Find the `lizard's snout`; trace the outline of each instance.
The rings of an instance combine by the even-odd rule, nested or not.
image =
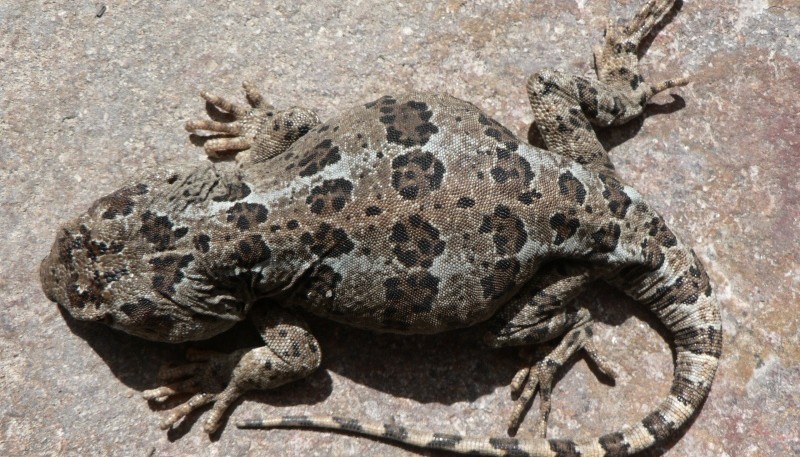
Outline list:
[[[74,317],[80,320],[95,321],[101,319],[105,314],[100,305],[94,306],[87,306],[88,298],[99,299],[92,288],[90,281],[83,280],[76,266],[76,261],[73,251],[75,244],[75,238],[69,228],[63,227],[58,233],[49,253],[42,261],[39,268],[39,275],[42,288],[47,298],[64,308]]]
[[[65,269],[63,265],[59,265],[56,247],[65,235],[62,232],[56,240],[51,251],[42,261],[39,267],[39,276],[43,291],[49,300],[63,304],[66,299],[64,292],[66,285],[62,283],[62,275],[59,271]]]

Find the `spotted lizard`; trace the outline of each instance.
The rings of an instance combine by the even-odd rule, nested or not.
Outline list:
[[[247,106],[202,92],[221,119],[188,121],[186,130],[213,132],[203,146],[210,156],[234,155],[237,166],[225,168],[210,162],[142,173],[129,184],[95,202],[86,213],[64,224],[39,270],[45,294],[79,320],[96,321],[148,340],[177,343],[211,338],[249,317],[262,337],[265,345],[225,354],[194,350],[188,353],[189,364],[163,370],[166,385],[143,392],[147,400],[165,400],[184,393],[195,394],[168,413],[161,426],[168,429],[194,410],[213,402],[203,429],[215,432],[225,412],[247,390],[272,388],[307,376],[321,365],[321,349],[302,317],[306,313],[360,328],[407,334],[429,334],[478,325],[488,347],[548,345],[552,349],[541,358],[525,358],[511,386],[519,395],[507,426],[513,436],[537,390],[541,398],[535,439],[472,437],[423,431],[335,416],[290,416],[239,422],[243,428],[298,427],[343,430],[422,447],[488,455],[543,456],[619,456],[635,453],[671,437],[697,410],[709,392],[721,352],[720,309],[702,264],[639,193],[622,181],[592,128],[619,125],[637,117],[656,93],[688,83],[682,78],[648,85],[639,72],[637,51],[642,41],[673,7],[674,0],[650,0],[627,22],[607,26],[604,44],[595,50],[596,80],[545,69],[532,75],[526,85],[535,121],[547,150],[528,145],[473,104],[445,95],[418,93],[385,96],[322,122],[313,111],[299,106],[276,111],[251,84],[244,83]],[[592,341],[592,316],[572,299],[598,279],[613,285],[656,314],[675,340],[675,376],[668,397],[640,421],[585,442],[545,438],[554,374],[574,354],[582,349],[605,374],[613,372]]]

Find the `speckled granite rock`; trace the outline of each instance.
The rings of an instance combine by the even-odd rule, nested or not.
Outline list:
[[[181,359],[181,348],[145,342],[109,330],[67,321],[39,289],[37,270],[59,224],[142,167],[203,160],[203,152],[188,141],[181,124],[204,113],[197,91],[202,88],[228,95],[238,94],[241,80],[257,81],[279,107],[300,104],[317,109],[324,119],[340,109],[400,89],[444,91],[473,102],[524,137],[531,117],[523,89],[526,75],[541,67],[556,67],[580,73],[591,73],[590,47],[599,41],[606,16],[629,15],[640,1],[447,2],[318,2],[263,5],[237,1],[221,9],[183,1],[156,3],[136,1],[110,5],[98,19],[99,4],[90,2],[0,3],[0,225],[0,303],[0,455],[410,455],[413,451],[366,439],[308,431],[241,431],[230,424],[210,441],[194,421],[167,435],[157,428],[159,418],[138,395],[153,385],[159,364]],[[656,80],[685,73],[694,75],[694,85],[660,97],[645,121],[601,134],[623,176],[641,191],[706,264],[721,300],[725,331],[724,356],[707,405],[681,438],[650,454],[672,456],[783,456],[800,454],[800,100],[800,6],[793,0],[741,0],[734,4],[701,0],[688,2],[654,40],[644,61],[647,75]],[[250,395],[233,410],[233,418],[296,412],[341,413],[460,433],[501,435],[511,404],[506,385],[517,367],[514,351],[484,351],[469,332],[422,338],[380,337],[319,321],[311,321],[325,351],[324,369],[310,378],[269,393]],[[584,359],[577,360],[555,388],[550,436],[586,438],[640,418],[667,392],[671,375],[670,350],[653,319],[615,292],[603,287],[583,297],[599,317],[599,346],[621,371],[615,386],[601,383]],[[245,344],[252,334],[222,341],[232,346]]]

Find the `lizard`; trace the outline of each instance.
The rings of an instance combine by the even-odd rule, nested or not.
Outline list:
[[[550,69],[536,72],[527,80],[527,94],[546,149],[530,146],[472,104],[450,96],[425,93],[388,95],[322,122],[313,110],[297,106],[277,111],[251,83],[243,84],[248,106],[203,91],[201,95],[219,119],[189,120],[186,130],[212,132],[203,145],[209,157],[233,157],[236,166],[225,168],[210,162],[140,172],[128,185],[94,202],[87,212],[63,224],[39,271],[44,294],[78,320],[98,322],[148,340],[175,343],[208,339],[249,318],[265,344],[228,353],[188,350],[188,363],[161,371],[166,384],[143,392],[144,399],[161,401],[192,393],[189,399],[168,412],[161,425],[166,430],[197,409],[213,403],[203,429],[213,434],[233,402],[248,390],[273,388],[307,376],[320,366],[322,351],[302,316],[306,313],[379,333],[427,334],[480,325],[488,347],[550,348],[540,359],[527,357],[510,385],[519,396],[508,419],[508,437],[474,437],[430,432],[336,416],[289,416],[241,421],[242,428],[297,427],[343,430],[422,447],[486,455],[545,456],[617,456],[633,454],[670,438],[699,408],[707,398],[721,353],[722,335],[719,306],[702,263],[637,191],[622,181],[592,128],[623,124],[641,115],[649,100],[657,93],[689,83],[685,77],[648,85],[639,71],[639,44],[674,6],[674,0],[648,0],[629,21],[608,23],[603,45],[595,48],[596,81]],[[545,438],[555,372],[581,350],[606,374],[614,374],[592,340],[592,315],[573,299],[597,280],[611,284],[657,315],[675,341],[675,371],[669,395],[641,421],[585,442]],[[537,392],[540,397],[535,439],[512,438]]]

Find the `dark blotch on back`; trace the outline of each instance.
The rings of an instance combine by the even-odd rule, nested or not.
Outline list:
[[[556,245],[560,245],[575,234],[581,223],[575,218],[559,212],[555,214],[551,217],[549,222],[550,226],[555,232],[555,237],[553,243]]]
[[[515,280],[520,271],[521,266],[518,260],[513,257],[506,257],[495,262],[493,270],[488,276],[481,278],[480,283],[483,289],[484,298],[497,299],[501,298],[515,289],[517,285]]]
[[[266,221],[269,213],[268,209],[264,206],[260,204],[239,202],[234,205],[226,211],[226,221],[229,223],[234,223],[238,230],[248,230]]]
[[[181,227],[173,230],[174,224],[167,215],[159,216],[148,210],[141,214],[141,226],[139,232],[143,238],[153,245],[156,251],[175,250],[175,242],[184,236],[188,233],[188,227]]]
[[[561,195],[568,196],[570,200],[574,201],[581,205],[584,203],[586,195],[586,190],[582,183],[568,170],[561,174],[558,179],[559,188]]]
[[[311,176],[319,172],[327,166],[337,163],[341,158],[339,147],[334,145],[330,139],[325,139],[312,149],[306,152],[297,165],[303,169],[299,173],[300,176]]]
[[[396,99],[386,96],[374,102],[366,105],[367,109],[377,109],[380,113],[379,120],[385,125],[387,142],[398,144],[409,147],[426,145],[432,135],[436,134],[439,130],[437,126],[430,122],[433,113],[425,102],[414,101],[398,104]]]
[[[207,253],[210,248],[209,244],[211,239],[207,234],[201,233],[193,238],[193,243],[195,248],[203,253]]]
[[[457,207],[460,208],[467,208],[471,207],[475,205],[475,201],[472,197],[463,196],[458,199],[457,203]]]
[[[527,241],[527,233],[523,221],[513,213],[509,207],[505,205],[497,205],[492,215],[484,215],[482,223],[478,229],[479,233],[486,234],[492,233],[493,241],[495,245],[495,250],[498,255],[504,256],[518,253]]]
[[[260,234],[250,234],[235,243],[235,248],[231,258],[237,267],[251,267],[259,263],[270,261],[271,255],[271,250]]]
[[[404,199],[412,200],[425,195],[440,188],[445,171],[443,163],[430,152],[417,148],[405,154],[401,154],[392,160],[392,168],[391,183]]]
[[[604,185],[603,197],[607,200],[608,207],[612,214],[614,216],[621,219],[624,218],[628,208],[632,203],[631,198],[625,193],[622,185],[614,178],[608,175],[600,174],[600,178]]]
[[[353,188],[353,184],[349,181],[343,178],[328,180],[324,180],[321,185],[315,186],[311,191],[310,195],[306,198],[306,202],[309,206],[311,212],[318,215],[329,215],[341,211],[350,200]]]
[[[185,277],[183,270],[194,260],[194,256],[190,254],[184,255],[168,254],[161,257],[152,258],[149,262],[153,272],[152,283],[152,287],[163,294],[169,296],[174,295],[176,291],[175,286]]]
[[[390,232],[389,241],[394,243],[393,252],[400,263],[409,269],[418,266],[424,268],[430,268],[435,258],[443,253],[445,248],[445,242],[440,239],[440,233],[438,229],[422,218],[421,214],[412,214],[407,220],[395,223]]]
[[[300,241],[307,246],[310,252],[318,256],[335,257],[349,253],[354,249],[355,245],[344,230],[340,228],[335,228],[327,223],[321,223],[314,232],[304,232],[300,237]]]
[[[120,308],[121,311],[140,326],[152,331],[160,332],[169,331],[174,325],[176,319],[167,312],[159,313],[157,305],[151,300],[144,298],[140,298],[135,302],[128,302],[123,304]]]

